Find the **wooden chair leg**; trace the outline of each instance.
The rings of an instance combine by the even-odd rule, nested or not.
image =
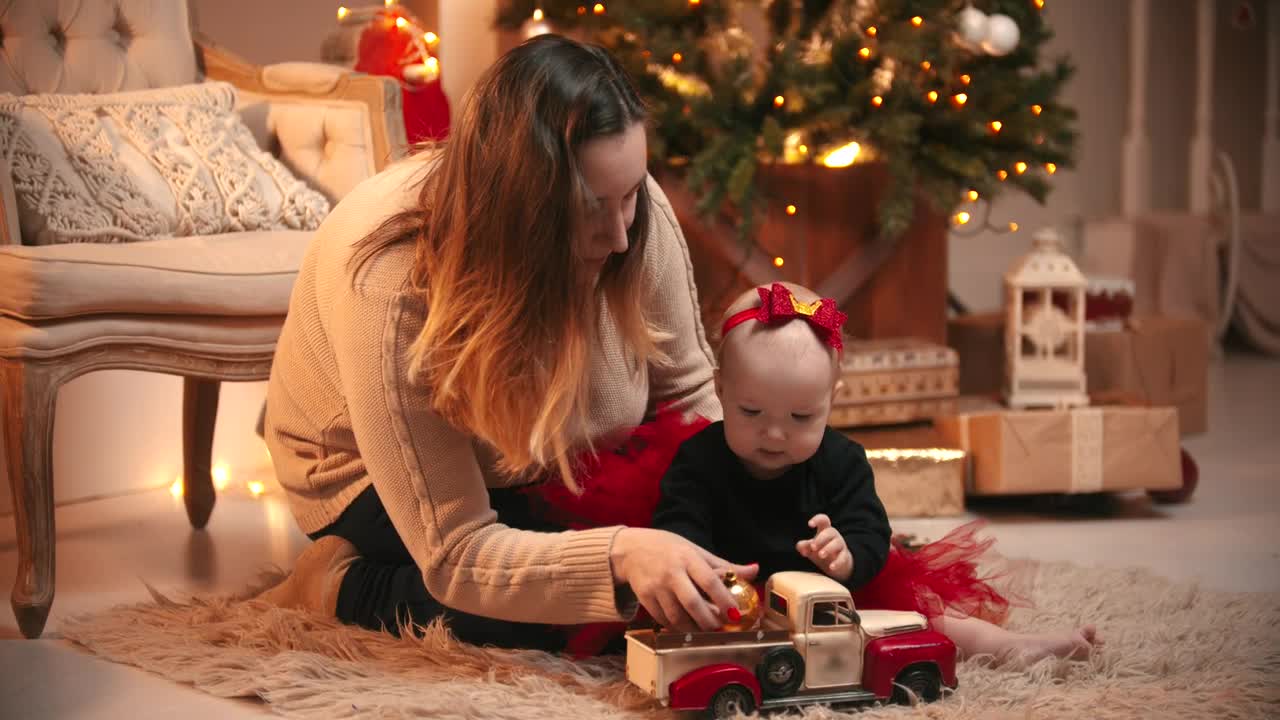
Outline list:
[[[211,470],[212,450],[220,387],[219,381],[184,377],[183,433],[184,476],[183,497],[189,520],[194,528],[201,529],[206,526],[216,501],[216,491],[213,485]]]
[[[58,378],[45,369],[16,361],[0,361],[0,372],[3,378],[4,412],[4,437],[8,475],[12,492],[19,559],[17,573],[11,595],[11,605],[22,634],[28,638],[38,638],[42,633],[54,598],[55,536],[53,504],[52,447]]]

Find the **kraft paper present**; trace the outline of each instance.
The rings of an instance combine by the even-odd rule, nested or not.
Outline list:
[[[876,491],[890,517],[929,517],[958,515],[964,512],[964,486],[969,460],[963,451],[945,447],[941,437],[929,422],[885,428],[864,428],[845,432],[847,436],[863,445],[874,472]]]
[[[1209,348],[1204,339],[1206,330],[1202,320],[1190,318],[1153,317],[1131,318],[1125,331],[1093,332],[1086,335],[1085,350],[1087,384],[1090,393],[1125,393],[1138,397],[1147,405],[1177,407],[1181,435],[1204,433],[1208,428],[1208,378]]]
[[[947,444],[967,451],[971,458],[971,470],[967,485],[968,493],[976,495],[998,495],[1051,493],[1089,493],[1144,489],[1171,490],[1182,486],[1177,409],[1169,407],[1144,408],[1108,406],[1058,410],[1015,410],[987,407],[935,419],[935,425]]]

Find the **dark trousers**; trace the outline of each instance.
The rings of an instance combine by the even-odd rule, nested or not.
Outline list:
[[[376,630],[386,630],[398,636],[401,626],[426,625],[441,615],[456,638],[473,644],[540,649],[554,651],[563,650],[567,637],[565,630],[555,626],[511,622],[471,614],[443,606],[428,593],[420,571],[392,523],[372,484],[361,493],[333,524],[309,536],[314,540],[327,535],[337,535],[354,544],[361,556],[350,567],[341,584],[337,601],[337,616],[340,621]],[[490,491],[491,506],[498,512],[498,521],[510,526],[533,530],[560,530],[534,518],[526,496],[518,490],[496,489]]]

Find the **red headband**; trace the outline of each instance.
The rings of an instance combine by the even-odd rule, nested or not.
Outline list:
[[[767,325],[780,325],[797,318],[806,320],[824,343],[839,351],[843,348],[841,329],[847,318],[846,314],[837,310],[834,299],[824,298],[808,303],[800,302],[782,283],[773,283],[770,288],[756,288],[763,303],[759,306],[738,312],[725,321],[721,333],[722,337],[739,324],[754,319]]]

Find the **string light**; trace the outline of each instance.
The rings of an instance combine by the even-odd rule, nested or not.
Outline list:
[[[882,96],[876,95],[871,100],[873,106],[878,107],[882,106],[883,102]]]
[[[998,180],[1002,181],[1006,180],[1008,176],[1008,171],[1002,169],[997,172]]]
[[[1056,173],[1057,168],[1056,164],[1052,163],[1046,163],[1045,168],[1049,175]]]
[[[862,47],[859,51],[859,56],[864,59],[868,59],[872,53],[871,49],[868,47]]]
[[[927,95],[928,99],[930,103],[935,103],[939,97],[939,93],[936,91],[930,91]]]
[[[953,96],[953,102],[958,106],[963,106],[967,101],[967,95],[964,93],[958,93]]]
[[[384,6],[386,7],[390,7],[396,4],[396,0],[384,0]]]
[[[827,167],[832,168],[848,167],[855,162],[860,152],[860,145],[856,142],[851,142],[827,154],[822,160],[822,164]]]
[[[579,6],[577,9],[577,14],[580,15],[585,15],[588,9],[584,6]]]
[[[798,150],[801,155],[808,155],[808,146],[804,144],[800,144],[798,147]]]
[[[184,489],[183,486],[183,478],[180,476],[173,481],[169,487],[170,494],[175,498],[179,498],[183,496]]]
[[[797,207],[792,204],[788,204],[785,210],[787,215],[794,216],[797,212]]]
[[[785,103],[785,98],[781,95],[777,95],[774,99],[774,106],[781,108]]]
[[[224,463],[218,463],[212,470],[211,474],[214,487],[218,490],[224,489],[229,484],[229,467]]]
[[[424,33],[423,40],[429,45],[434,45],[439,42],[439,37],[433,32],[427,31],[429,32]]]
[[[605,13],[605,8],[604,4],[600,3],[596,3],[593,7],[593,12],[597,15],[601,15]]]
[[[677,64],[681,63],[683,60],[683,55],[679,52],[675,52],[672,56],[672,61]]]
[[[927,60],[921,62],[921,66],[922,70],[927,71],[931,69],[931,62]]]
[[[876,37],[877,33],[877,29],[875,26],[871,26],[866,29],[866,34],[871,37]]]
[[[1037,116],[1041,114],[1043,109],[1041,105],[1037,104],[1031,106],[1032,113]]]
[[[993,132],[998,134],[1002,128],[1002,124],[1001,121],[995,120],[989,123],[990,128]]]
[[[971,76],[968,74],[962,74],[960,77],[962,83],[967,86],[971,83]]]
[[[692,6],[696,6],[700,5],[701,0],[689,0],[689,5]]]
[[[1018,174],[1022,174],[1026,171],[1027,167],[1027,163],[1021,161],[1015,162],[1015,170]]]
[[[544,11],[540,8],[536,8],[533,13],[532,17],[533,21],[537,22],[541,22],[544,18]]]
[[[1018,223],[1010,221],[1008,225],[1010,232],[1017,232],[1019,228]]]
[[[966,211],[959,211],[955,216],[955,220],[957,224],[961,225],[965,225],[970,221],[971,217],[970,213]]]
[[[259,481],[250,481],[245,485],[254,498],[259,497],[265,491],[265,487],[263,483]]]
[[[773,260],[773,265],[778,268],[782,268],[784,266],[785,262],[784,258],[780,256],[776,256]]]
[[[403,17],[397,17],[395,23],[396,27],[400,29],[407,27],[408,23],[407,19]]]
[[[921,27],[924,21],[921,16],[914,16],[911,20],[912,25],[917,28]]]
[[[972,201],[976,201],[980,198],[978,191],[974,190],[975,189],[970,189],[967,193],[968,200]]]
[[[1045,4],[1045,0],[1033,0],[1038,10],[1043,10]]]
[[[351,12],[347,7],[343,6],[339,6],[337,10],[337,20],[341,21]]]

